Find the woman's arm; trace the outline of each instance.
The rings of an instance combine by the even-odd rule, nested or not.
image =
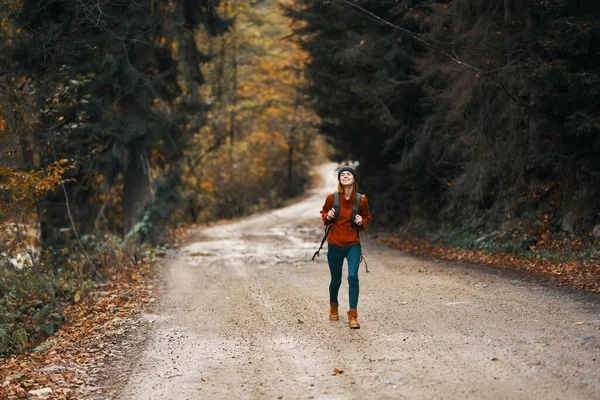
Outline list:
[[[324,226],[329,225],[330,221],[328,220],[327,219],[327,215],[329,211],[333,208],[333,194],[329,194],[326,198],[325,202],[321,211],[320,212],[322,216],[323,224],[326,225]]]
[[[367,198],[363,194],[360,206],[360,210],[359,214],[361,215],[362,219],[362,223],[359,227],[360,231],[364,231],[369,223],[371,222],[372,218],[369,211],[369,207]]]

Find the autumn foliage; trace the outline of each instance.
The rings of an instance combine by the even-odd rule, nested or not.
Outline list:
[[[324,145],[317,135],[318,120],[305,93],[308,83],[303,73],[309,55],[291,39],[293,24],[277,3],[253,4],[233,0],[223,2],[219,10],[223,18],[235,19],[235,24],[216,40],[208,40],[208,32],[200,36],[201,50],[210,60],[203,67],[208,84],[201,87],[201,94],[210,105],[207,113],[208,123],[192,136],[187,144],[181,175],[183,204],[179,212],[180,218],[189,222],[203,222],[242,215],[283,204],[285,200],[304,192],[310,183],[310,168]]]

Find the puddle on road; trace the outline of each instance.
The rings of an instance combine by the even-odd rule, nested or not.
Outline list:
[[[213,256],[213,253],[209,253],[197,252],[195,253],[186,254],[188,255],[186,256],[193,257],[208,257]]]
[[[186,254],[193,260],[197,260],[201,263],[208,260],[212,261],[217,259],[221,262],[226,262],[229,260],[238,262],[241,261],[250,265],[257,265],[262,269],[276,265],[296,265],[311,262],[312,252],[306,251],[299,255],[297,250],[290,250],[266,251],[257,253],[232,252],[214,249],[210,252],[199,252]]]
[[[241,262],[251,265],[256,265],[262,268],[277,265],[295,265],[310,262],[319,241],[313,237],[311,241],[307,241],[298,237],[297,227],[291,226],[278,226],[269,228],[264,234],[254,232],[250,234],[242,233],[241,238],[236,238],[198,242],[193,243],[184,248],[183,252],[190,262],[201,264],[210,261],[218,260],[223,263],[229,260],[233,262]],[[315,232],[315,229],[306,228],[304,232]],[[324,255],[327,250],[322,250]]]

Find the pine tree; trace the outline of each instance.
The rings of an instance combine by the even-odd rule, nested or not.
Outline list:
[[[214,9],[216,2],[208,0],[172,2],[168,1],[143,3],[131,1],[120,3],[77,4],[61,0],[48,3],[30,0],[22,3],[20,9],[13,16],[23,33],[15,38],[16,45],[12,48],[13,74],[28,79],[28,89],[36,94],[33,107],[42,110],[31,130],[24,152],[31,155],[25,165],[47,164],[57,159],[69,159],[74,165],[66,197],[62,191],[55,192],[39,204],[43,242],[48,245],[65,241],[64,228],[71,226],[66,218],[65,206],[70,203],[79,230],[83,233],[96,229],[130,231],[145,213],[147,218],[153,219],[152,210],[165,210],[164,206],[149,208],[149,203],[160,201],[156,196],[159,192],[170,197],[169,191],[157,189],[153,171],[166,168],[166,161],[177,159],[182,153],[181,140],[190,130],[202,123],[201,116],[187,114],[193,109],[200,115],[202,109],[196,86],[202,82],[199,62],[203,57],[194,47],[192,31],[202,23],[212,34],[220,34],[226,29],[226,24],[217,18]],[[165,179],[162,187],[174,185],[173,180]]]

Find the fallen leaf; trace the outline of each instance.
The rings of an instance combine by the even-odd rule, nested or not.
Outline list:
[[[342,374],[344,371],[337,368],[336,369],[335,367],[333,371],[334,375]]]

